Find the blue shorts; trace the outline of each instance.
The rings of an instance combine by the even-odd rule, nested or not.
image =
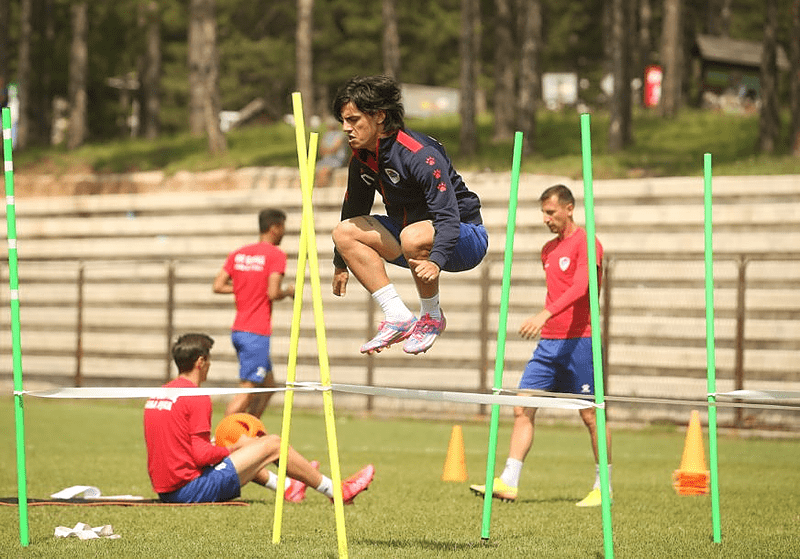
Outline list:
[[[232,343],[236,351],[240,366],[239,374],[240,380],[252,382],[257,385],[262,385],[268,374],[272,374],[272,365],[270,355],[270,337],[241,331],[232,331],[231,336]]]
[[[572,394],[594,395],[594,376],[592,346],[592,338],[559,339],[540,339],[538,344],[525,368],[519,384],[519,389],[531,389]]]
[[[483,260],[488,248],[488,234],[484,226],[466,223],[461,223],[459,238],[443,268],[444,271],[453,272],[459,272],[473,269]],[[373,215],[399,242],[402,226],[390,217],[383,215]],[[402,255],[390,263],[406,268],[409,268],[406,258]]]
[[[240,496],[241,484],[237,473],[231,459],[227,457],[215,466],[210,466],[204,469],[202,474],[175,491],[159,494],[161,501],[171,503],[192,503],[229,501]]]

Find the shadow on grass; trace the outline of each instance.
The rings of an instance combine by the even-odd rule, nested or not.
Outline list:
[[[522,504],[551,504],[568,502],[573,503],[577,503],[582,498],[568,497],[552,497],[550,498],[544,498],[538,499],[534,498],[524,499],[518,499],[514,502]]]

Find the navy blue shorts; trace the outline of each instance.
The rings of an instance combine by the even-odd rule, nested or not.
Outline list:
[[[226,457],[223,461],[212,467],[205,468],[200,476],[192,480],[180,488],[172,492],[159,494],[161,501],[171,503],[186,503],[219,502],[228,501],[239,497],[241,488],[238,474],[230,458]]]
[[[568,339],[540,339],[538,344],[524,370],[519,385],[519,389],[532,389],[571,394],[594,395],[594,376],[592,346],[592,339],[587,337]]]
[[[240,380],[249,381],[257,385],[262,385],[267,377],[272,371],[272,366],[270,354],[270,337],[241,331],[232,331],[231,336],[232,343],[236,351],[240,366],[239,373]]]
[[[446,272],[459,272],[474,269],[483,259],[488,249],[488,234],[484,226],[466,223],[461,223],[459,238],[443,268]],[[373,215],[399,242],[402,226],[390,217],[383,215]],[[402,255],[390,263],[406,268],[409,268],[406,258]]]

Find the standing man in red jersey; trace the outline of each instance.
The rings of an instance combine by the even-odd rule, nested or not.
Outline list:
[[[545,225],[557,236],[544,245],[541,252],[541,259],[546,278],[547,295],[543,310],[525,320],[518,331],[525,340],[542,335],[532,357],[526,366],[519,384],[519,389],[548,391],[589,396],[594,394],[594,377],[590,313],[587,241],[586,231],[573,221],[575,200],[571,191],[564,185],[554,185],[545,190],[539,199]],[[508,457],[503,473],[493,482],[493,497],[506,501],[514,501],[517,496],[520,476],[523,463],[533,443],[536,408],[514,407],[515,418]],[[592,491],[577,506],[592,507],[601,505],[599,460],[596,416],[594,408],[578,410],[589,432],[595,463],[595,481]],[[601,244],[595,238],[598,264],[598,279],[603,252]],[[485,494],[485,485],[473,485],[469,488],[480,497]],[[611,444],[607,436],[610,478]]]
[[[214,280],[213,289],[216,294],[235,294],[236,315],[232,329],[231,337],[240,365],[240,388],[275,388],[275,383],[270,353],[271,323],[273,302],[294,296],[294,285],[282,286],[287,260],[286,254],[278,247],[285,233],[286,213],[277,209],[265,209],[259,213],[259,242],[241,247],[230,254]],[[248,393],[237,394],[229,403],[226,409],[226,415],[245,412],[260,418],[270,400],[272,392],[258,394]]]

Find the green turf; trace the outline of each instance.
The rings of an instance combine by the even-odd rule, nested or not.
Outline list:
[[[599,557],[603,555],[601,510],[575,508],[594,480],[586,429],[566,419],[562,424],[541,424],[533,451],[524,469],[518,502],[494,504],[489,542],[481,543],[482,501],[469,493],[468,484],[439,481],[454,421],[394,420],[343,416],[336,417],[340,459],[344,475],[371,461],[378,471],[372,487],[345,510],[349,556],[370,558],[463,557]],[[722,543],[712,543],[710,498],[677,496],[670,485],[671,472],[679,466],[684,443],[684,429],[660,426],[637,430],[617,428],[612,421],[614,502],[612,513],[616,557],[800,557],[800,440],[745,439],[721,435],[719,441]],[[242,497],[251,507],[91,507],[29,507],[31,545],[23,549],[19,541],[18,509],[0,506],[0,557],[336,557],[337,543],[333,506],[311,490],[303,504],[285,504],[281,544],[271,544],[275,494],[252,484],[244,489]],[[83,484],[98,486],[106,494],[134,494],[153,497],[147,478],[141,424],[141,401],[48,401],[29,397],[24,401],[27,430],[28,496],[40,499],[68,486]],[[321,460],[324,472],[330,472],[322,415],[299,411],[294,418],[292,444],[305,455]],[[7,452],[0,464],[0,497],[16,496],[13,401],[7,397],[0,401],[0,442]],[[483,483],[488,422],[462,422],[470,483]],[[55,526],[74,526],[78,521],[95,526],[110,524],[122,539],[85,541],[53,537]],[[504,419],[500,431],[498,467],[505,461],[510,425]],[[264,419],[269,431],[279,431],[281,410],[273,407]],[[220,420],[222,408],[216,407],[213,422]]]

